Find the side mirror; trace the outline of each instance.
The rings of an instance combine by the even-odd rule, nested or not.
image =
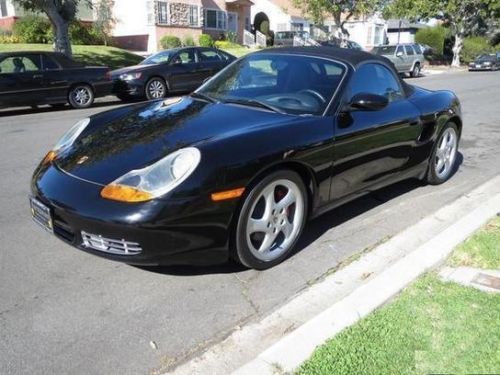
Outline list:
[[[396,57],[402,57],[403,56],[403,52],[400,51],[396,53]]]
[[[375,111],[380,110],[386,107],[390,103],[386,97],[379,95],[367,93],[359,93],[354,96],[351,101],[349,105],[350,109],[370,111]]]

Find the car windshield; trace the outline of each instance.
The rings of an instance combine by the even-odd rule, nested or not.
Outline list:
[[[380,47],[375,47],[373,52],[377,55],[394,55],[394,54],[396,50],[396,46],[378,46]]]
[[[345,72],[345,67],[340,63],[321,58],[281,54],[261,53],[248,56],[232,64],[196,91],[196,93],[212,100],[227,103],[256,107],[277,112],[298,115],[320,115],[324,113],[343,77]]]
[[[147,58],[140,63],[140,65],[158,64],[162,63],[167,62],[172,54],[172,52],[170,51],[162,51]]]

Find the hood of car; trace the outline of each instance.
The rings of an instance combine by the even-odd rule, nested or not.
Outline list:
[[[145,64],[143,65],[137,65],[123,68],[112,71],[111,74],[113,78],[118,78],[121,74],[144,71],[151,68],[158,65],[154,64]]]
[[[58,156],[56,164],[59,168],[74,176],[85,180],[104,185],[111,182],[132,170],[144,168],[178,149],[190,146],[201,146],[206,142],[210,142],[213,138],[240,134],[252,128],[280,124],[295,117],[236,105],[217,103],[209,103],[189,97],[178,99],[168,99],[172,103],[152,102],[119,109],[93,117],[90,123],[71,147]]]

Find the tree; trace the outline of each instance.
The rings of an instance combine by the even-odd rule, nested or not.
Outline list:
[[[342,38],[348,37],[349,33],[344,26],[347,21],[353,16],[363,14],[363,15],[370,14],[381,8],[386,0],[293,0],[296,5],[302,8],[304,12],[310,16],[316,24],[323,24],[326,17],[332,17],[336,25],[340,29]]]
[[[99,0],[95,8],[95,20],[94,25],[95,29],[103,38],[105,45],[108,45],[108,39],[115,24],[116,20],[113,14],[114,0]]]
[[[442,20],[444,24],[450,28],[451,34],[454,38],[453,55],[452,66],[456,67],[460,66],[460,55],[465,37],[472,35],[478,32],[481,26],[493,20],[498,20],[500,13],[500,0],[483,0],[479,1],[475,0],[394,0],[388,7],[386,13],[392,17],[425,20],[432,18],[437,18]]]
[[[72,55],[72,50],[68,32],[70,23],[76,19],[78,5],[81,3],[86,5],[92,7],[92,0],[15,0],[13,1],[28,11],[45,13],[49,19],[54,29],[55,39],[55,51],[63,53],[71,58]]]

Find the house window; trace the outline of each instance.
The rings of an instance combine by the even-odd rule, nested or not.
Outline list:
[[[304,24],[302,23],[291,23],[291,31],[303,31],[304,28]]]
[[[6,17],[8,16],[8,12],[7,7],[6,0],[0,0],[0,17]]]
[[[163,1],[159,1],[157,7],[158,5],[158,22],[159,24],[168,25],[169,23],[169,9],[168,3]]]
[[[227,30],[227,16],[226,12],[218,10],[206,9],[205,10],[205,27],[211,29],[223,30]]]
[[[199,25],[199,7],[195,5],[190,5],[189,8],[189,25],[193,27],[198,27]]]

